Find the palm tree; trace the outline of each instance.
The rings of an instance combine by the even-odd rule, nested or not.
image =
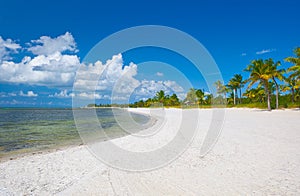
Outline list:
[[[265,91],[267,98],[268,109],[270,112],[271,108],[271,98],[269,88],[269,81],[272,77],[271,72],[271,67],[267,64],[261,59],[257,60],[253,60],[249,66],[244,70],[251,73],[250,74],[248,81],[250,82],[248,86],[248,88],[249,88],[257,82],[264,86]]]
[[[294,55],[295,53],[296,57],[288,57],[284,60],[286,61],[295,64],[286,70],[288,71],[286,72],[291,72],[290,76],[285,80],[290,88],[292,92],[292,101],[294,104],[295,98],[295,90],[299,88],[300,88],[300,47],[298,47],[294,50]]]
[[[295,103],[295,89],[300,87],[298,87],[298,86],[295,78],[289,76],[289,77],[284,78],[285,83],[287,84],[282,86],[282,91],[284,92],[289,90],[290,92],[291,90],[291,94],[292,98],[291,96],[292,103]]]
[[[165,92],[162,90],[160,90],[160,91],[156,93],[155,99],[161,103],[163,103],[165,98]]]
[[[241,74],[235,74],[234,76],[234,80],[236,84],[238,89],[239,89],[239,93],[240,95],[239,97],[240,101],[238,102],[242,103],[242,91],[240,90],[244,87],[245,81],[244,83],[243,78]]]
[[[250,100],[250,102],[258,102],[258,101],[262,103],[263,101],[264,103],[265,91],[262,87],[256,87],[258,88],[247,89],[245,93],[243,95],[249,98]]]
[[[235,74],[233,78],[231,78],[227,86],[232,89],[233,89],[234,95],[234,104],[236,104],[236,100],[235,102],[236,97],[238,97],[238,95],[237,91],[239,88],[240,100],[239,102],[241,103],[242,93],[241,94],[241,89],[244,85],[244,83],[243,78],[241,74]]]
[[[198,104],[204,104],[205,100],[205,96],[204,91],[200,90],[202,89],[197,89],[195,92],[196,95],[198,100]]]
[[[273,59],[269,58],[271,59],[265,60],[265,63],[271,68],[270,72],[272,73],[270,73],[272,76],[272,81],[274,82],[276,89],[276,109],[278,109],[279,105],[279,86],[276,80],[277,79],[279,79],[281,82],[284,78],[283,73],[285,73],[285,70],[283,69],[278,70],[277,67],[281,65],[280,61],[274,62]]]
[[[226,86],[227,86],[227,88],[231,90],[233,93],[233,104],[236,105],[237,90],[237,86],[235,82],[234,83],[233,79],[231,79]]]
[[[219,80],[214,83],[217,89],[217,94],[222,95],[223,94],[224,95],[225,103],[227,102],[226,99],[226,94],[228,90],[224,84],[223,86],[223,83]]]
[[[212,104],[213,95],[211,94],[205,94],[204,97],[205,103],[210,105],[211,104]]]
[[[144,102],[145,107],[150,107],[151,105],[154,101],[150,98],[148,98],[145,102],[145,104]]]
[[[289,62],[295,64],[289,68],[288,67],[288,72],[292,72],[291,77],[293,77],[297,80],[300,80],[300,47],[299,47],[294,50],[294,55],[295,53],[296,57],[289,57],[285,58],[285,61]]]
[[[191,87],[187,93],[187,95],[184,102],[190,104],[192,104],[193,105],[197,103],[196,89],[192,88]]]
[[[176,106],[180,105],[180,102],[176,94],[172,94],[174,95],[170,96],[170,98],[169,98],[171,106]]]

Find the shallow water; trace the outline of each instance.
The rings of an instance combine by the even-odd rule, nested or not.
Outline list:
[[[0,109],[0,157],[8,155],[32,152],[42,150],[55,148],[70,145],[78,145],[82,143],[82,141],[79,135],[74,121],[72,109]],[[130,114],[132,118],[136,123],[129,123],[133,125],[125,127],[131,129],[131,131],[125,131],[118,124],[114,116],[114,115],[119,117],[117,119],[122,121],[122,117],[124,116],[123,120],[126,121],[127,111],[120,109],[114,109],[113,111],[109,108],[103,108],[99,109],[96,109],[97,116],[106,135],[110,138],[121,137],[145,128],[145,125],[149,124],[150,118],[142,115],[131,113]],[[105,140],[105,138],[94,137],[95,131],[91,131],[90,134],[95,141]],[[80,113],[84,113],[89,110],[82,109]],[[89,125],[88,120],[85,124]]]

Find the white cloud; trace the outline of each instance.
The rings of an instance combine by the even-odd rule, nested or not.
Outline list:
[[[247,56],[247,53],[242,53],[241,56]]]
[[[65,89],[66,90],[63,90],[58,93],[56,92],[55,94],[51,95],[49,95],[49,97],[64,98],[70,98],[75,96],[75,94],[73,93],[67,93],[69,92]]]
[[[178,93],[177,96],[180,100],[184,100],[186,97],[187,93]]]
[[[110,99],[110,96],[108,95],[103,95],[99,93],[95,92],[88,92],[68,93],[67,89],[63,90],[58,93],[57,92],[51,95],[49,95],[49,97],[62,98],[70,98],[75,97],[81,99]]]
[[[8,96],[17,96],[17,94],[15,93],[8,93]]]
[[[116,94],[123,94],[132,92],[137,86],[141,83],[133,77],[137,74],[137,65],[131,62],[128,66],[124,66],[122,55],[118,54],[119,55],[115,55],[104,64],[98,60],[95,64],[90,64],[87,66],[81,66],[80,70],[77,74],[76,79],[74,86],[76,90],[92,90],[109,91],[113,90]]]
[[[32,46],[28,48],[28,52],[29,51],[36,55],[50,55],[57,52],[61,53],[67,51],[75,52],[79,51],[76,48],[76,43],[71,33],[67,32],[63,35],[61,35],[55,38],[52,38],[48,36],[43,36],[36,40],[32,40],[30,45]]]
[[[0,100],[0,105],[21,105],[19,106],[24,105],[30,105],[35,106],[36,104],[35,100],[34,102],[22,101],[17,100],[13,99],[14,100]]]
[[[136,92],[137,95],[140,95],[146,97],[153,97],[158,91],[162,90],[168,93],[169,92],[167,87],[163,84],[163,81],[145,80],[143,80],[138,88]]]
[[[161,72],[157,72],[156,75],[161,77],[165,75]]]
[[[89,93],[83,92],[75,95],[77,96],[84,99],[102,99],[103,97],[103,96],[97,93]]]
[[[257,51],[256,54],[259,55],[267,53],[270,53],[275,51],[275,49],[264,49],[260,51]]]
[[[110,98],[110,99],[114,101],[125,101],[129,100],[130,96],[130,95],[121,96],[117,96],[115,95]]]
[[[32,59],[29,57],[24,57],[20,63],[15,63],[11,61],[4,61],[0,66],[0,81],[4,82],[15,83],[19,83],[36,85],[51,86],[71,86],[74,80],[75,72],[80,65],[78,57],[74,55],[63,55],[59,53],[56,53],[47,57],[42,55],[35,57]]]
[[[24,102],[15,100],[14,98],[12,101],[7,101],[6,104],[14,105],[19,104],[24,104]]]
[[[182,96],[185,96],[184,89],[174,81],[169,81],[171,80],[165,81],[160,81],[148,80],[144,80],[140,83],[142,84],[136,89],[135,94],[143,99],[155,96],[156,93],[161,90],[165,91],[165,94],[171,95],[171,94],[175,93],[180,96],[181,99],[185,97]]]
[[[36,97],[39,95],[37,94],[36,94],[32,91],[28,91],[27,93],[23,93],[23,91],[20,91],[19,95],[21,96],[28,97]]]
[[[21,62],[17,63],[17,62],[5,60],[1,63],[0,61],[0,82],[19,83],[34,85],[53,86],[72,86],[74,79],[76,70],[80,67],[80,61],[77,55],[64,54],[60,53],[66,50],[74,51],[76,44],[70,32],[65,34],[56,38],[44,37],[39,38],[41,39],[34,41],[39,43],[43,41],[43,45],[34,46],[28,49],[29,50],[38,55],[32,58],[28,56],[24,57]],[[11,46],[11,48],[18,48],[18,46]]]
[[[167,93],[183,93],[183,88],[174,81],[160,81],[146,80],[140,81],[135,78],[138,72],[138,66],[133,63],[125,65],[121,54],[115,55],[104,63],[100,61],[89,64],[85,64],[81,63],[79,57],[73,53],[77,51],[76,47],[76,43],[72,35],[67,32],[66,34],[53,38],[47,36],[43,36],[36,40],[31,41],[30,47],[26,49],[32,53],[33,57],[25,56],[20,62],[16,62],[8,58],[9,52],[15,52],[22,47],[10,39],[4,40],[0,37],[0,58],[0,82],[4,82],[14,84],[19,84],[34,85],[52,87],[59,87],[59,89],[65,89],[48,96],[50,97],[65,98],[76,97],[84,99],[128,99],[132,93],[137,93],[142,96],[153,97],[158,90],[163,90]],[[38,95],[29,90],[27,93],[21,91],[18,95],[22,96],[33,97]],[[67,92],[74,85],[75,89],[74,93]],[[157,76],[163,76],[163,73],[157,72]],[[7,94],[1,94],[0,96],[10,96]],[[66,54],[62,53],[69,52]]]
[[[20,45],[15,43],[13,40],[9,39],[4,40],[0,35],[0,64],[3,60],[7,60],[11,59],[10,54],[10,53],[14,52],[18,52],[16,51],[22,47]]]
[[[164,81],[163,84],[171,89],[173,89],[171,90],[177,93],[185,91],[184,90],[183,88],[174,81],[166,80],[168,81]]]
[[[0,97],[13,97],[17,96],[17,94],[12,92],[10,93],[4,92],[0,92]]]

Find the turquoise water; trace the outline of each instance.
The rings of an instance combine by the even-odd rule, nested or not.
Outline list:
[[[77,131],[74,120],[72,109],[0,109],[0,157],[15,154],[25,153],[71,145],[78,145],[82,143],[82,141]],[[120,137],[129,134],[128,131],[124,131],[118,124],[115,119],[114,115],[118,116],[118,119],[122,120],[122,116],[126,116],[125,110],[119,109],[115,109],[112,113],[112,109],[108,108],[103,108],[95,110],[100,123],[106,134],[110,138]],[[141,130],[149,122],[150,118],[142,115],[131,113],[132,118],[136,122],[130,128],[132,129],[131,133]],[[82,109],[80,112],[84,114],[86,110]],[[97,142],[102,138],[96,138]],[[95,133],[92,131],[91,135]]]

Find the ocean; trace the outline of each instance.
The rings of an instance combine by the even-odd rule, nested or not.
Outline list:
[[[74,121],[72,109],[18,109],[10,108],[8,109],[0,109],[0,157],[40,151],[50,149],[55,149],[66,146],[79,145],[83,143],[78,132]],[[126,130],[122,129],[125,127],[119,126],[118,121],[122,121],[122,117],[124,116],[124,121],[128,121],[125,117],[128,113],[123,109],[100,108],[95,110],[99,121],[108,138],[112,138],[121,137],[133,133],[150,126],[150,117],[134,113],[130,113],[132,119],[137,123],[128,123]],[[95,140],[95,142],[106,140],[108,139],[106,138],[93,137],[96,131],[91,131],[91,135]],[[91,109],[80,109],[80,113],[83,114]],[[118,116],[116,121],[115,116]]]

